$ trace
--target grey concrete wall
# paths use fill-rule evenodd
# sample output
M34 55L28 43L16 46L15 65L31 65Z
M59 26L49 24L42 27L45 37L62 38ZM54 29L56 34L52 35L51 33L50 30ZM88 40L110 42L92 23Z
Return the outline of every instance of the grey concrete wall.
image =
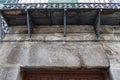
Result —
M57 26L41 26L35 27L32 35L31 40L42 40L46 41L50 40L54 41L59 40L64 40L61 42L33 42L29 41L21 42L1 42L0 45L0 74L1 78L0 80L13 80L17 79L18 76L20 71L20 67L36 67L40 68L41 67L58 67L77 68L82 68L80 67L89 68L109 68L110 66L110 72L112 76L113 80L118 80L120 79L119 75L120 70L118 65L118 67L114 66L120 64L120 42L119 44L120 37L119 33L120 29L119 26L101 26L100 31L102 32L100 36L101 40L108 40L111 42L103 41L94 42L88 41L89 42L84 42L84 40L96 40L96 35L94 34L93 27L91 26L75 26L77 25L72 26L68 26L68 32L67 37L63 37L63 26L59 26L55 25ZM9 39L10 41L17 40L28 40L27 32L27 28L24 26L20 26L18 27L14 27L10 28L10 34L6 34L4 40L8 41ZM83 42L66 42L69 40L80 40ZM10 79L14 76L17 77L14 79ZM7 76L2 76L2 74L4 74Z

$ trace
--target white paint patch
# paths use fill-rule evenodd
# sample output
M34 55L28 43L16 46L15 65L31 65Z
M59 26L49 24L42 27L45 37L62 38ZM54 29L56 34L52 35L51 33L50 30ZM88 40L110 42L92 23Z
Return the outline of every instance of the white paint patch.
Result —
M19 3L48 3L48 0L19 0L18 4Z

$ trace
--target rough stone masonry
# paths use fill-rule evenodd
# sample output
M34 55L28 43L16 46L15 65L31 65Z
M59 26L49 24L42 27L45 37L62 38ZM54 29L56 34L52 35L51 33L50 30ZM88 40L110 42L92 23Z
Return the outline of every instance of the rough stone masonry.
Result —
M57 26L59 25L54 26L35 26L31 39L28 38L27 34L27 30L26 26L20 26L10 27L10 33L5 35L5 36L3 40L7 42L1 42L0 45L0 80L21 80L20 75L21 67L59 67L78 68L82 67L89 68L109 68L110 66L110 72L113 79L114 80L120 80L120 36L119 34L120 30L119 26L111 26L107 25L105 26L101 26L100 30L101 34L100 37L101 41L95 41L95 42L91 40L97 40L93 30L93 26L87 26L69 25L67 31L68 32L66 37L63 37L63 26Z

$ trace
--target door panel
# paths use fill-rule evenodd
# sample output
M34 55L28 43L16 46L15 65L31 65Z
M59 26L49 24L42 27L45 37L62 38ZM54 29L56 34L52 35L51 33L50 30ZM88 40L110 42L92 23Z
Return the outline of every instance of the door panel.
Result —
M43 71L45 72L37 71L38 72L32 71L28 71L30 72L25 72L23 78L23 80L106 80L105 75L105 73L100 71L74 71L76 72L70 71L65 72L63 71L54 71L56 72L52 71Z

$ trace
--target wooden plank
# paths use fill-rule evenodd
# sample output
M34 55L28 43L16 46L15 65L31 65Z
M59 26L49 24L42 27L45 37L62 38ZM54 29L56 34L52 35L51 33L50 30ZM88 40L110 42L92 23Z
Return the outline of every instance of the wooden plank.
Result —
M24 71L26 72L22 74L25 74L23 76L23 80L30 80L28 79L36 80L40 80L38 79L43 80L45 79L50 80L57 80L55 79L60 80L84 80L82 79L89 80L87 79L93 80L97 80L95 79L100 80L106 80L105 73L103 73L103 72L98 70L97 72L97 70L95 71L90 70L92 71L86 70L85 72L84 70L82 71L78 70L80 71L69 71L71 70L67 71L61 71L57 70L59 71L55 70L47 71L48 70L44 71L40 71L39 68L36 72L36 70Z

